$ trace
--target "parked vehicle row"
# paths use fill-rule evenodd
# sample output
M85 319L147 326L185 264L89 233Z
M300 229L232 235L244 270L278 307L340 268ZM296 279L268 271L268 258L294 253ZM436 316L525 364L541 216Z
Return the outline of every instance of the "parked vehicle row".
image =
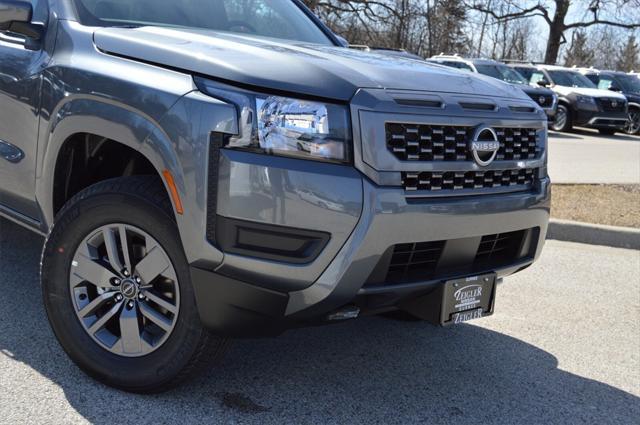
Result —
M579 126L597 129L602 134L611 135L618 131L623 131L629 118L627 101L625 97L619 93L608 90L601 90L587 78L576 70L559 66L513 63L508 64L522 74L533 84L544 84L549 86L557 95L559 99L556 120L550 124L551 128L556 131L570 131L575 126Z
M436 63L489 76L514 85L522 90L531 98L542 107L551 123L555 118L558 98L553 91L541 85L531 85L528 80L516 71L504 64L490 59L468 59L457 56L448 56L440 55L426 60L429 62Z
M487 75L515 85L522 89L544 109L547 114L550 128L556 131L570 131L575 126L597 129L602 134L609 135L623 131L629 134L640 134L640 81L637 74L589 69L569 68L551 65L509 61L505 63L487 59L466 58L456 55L447 55L441 54L425 60L430 62L466 71Z

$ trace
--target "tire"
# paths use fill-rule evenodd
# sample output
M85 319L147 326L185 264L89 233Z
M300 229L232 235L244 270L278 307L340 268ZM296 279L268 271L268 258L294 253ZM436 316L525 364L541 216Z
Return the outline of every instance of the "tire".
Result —
M605 135L610 136L615 135L616 131L615 129L600 129L598 130L601 135Z
M160 179L151 175L108 180L89 187L72 198L57 215L54 226L45 243L41 264L41 277L45 309L55 335L70 358L88 375L110 386L131 392L152 393L164 391L195 375L210 363L221 359L229 342L212 334L202 326L198 314L188 266L180 240L170 201ZM124 265L127 259L132 271L116 270L115 264ZM106 239L111 240L116 253L107 249ZM142 262L139 258L151 257L150 253L154 253L153 261ZM136 293L128 293L137 281ZM92 279L109 283L91 284ZM104 270L110 270L119 278L114 278ZM164 270L156 275L152 268ZM99 307L89 308L90 301ZM124 255L126 245L129 257Z
M634 107L629 109L629 120L625 126L624 130L626 134L633 135L640 134L640 109Z
M568 132L572 130L572 124L571 111L567 106L563 105L559 105L557 109L556 115L554 121L550 125L551 129L555 131L562 132Z

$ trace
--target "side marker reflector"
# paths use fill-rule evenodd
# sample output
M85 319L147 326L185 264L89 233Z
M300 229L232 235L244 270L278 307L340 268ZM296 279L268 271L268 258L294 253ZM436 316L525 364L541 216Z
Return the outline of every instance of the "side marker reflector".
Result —
M172 200L177 214L182 215L184 212L182 204L173 176L169 170L164 170L162 174L169 188Z

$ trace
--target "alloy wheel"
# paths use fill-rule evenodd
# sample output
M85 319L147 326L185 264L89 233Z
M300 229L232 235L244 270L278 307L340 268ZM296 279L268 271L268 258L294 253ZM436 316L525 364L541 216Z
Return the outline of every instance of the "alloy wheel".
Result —
M552 125L553 129L557 131L561 131L565 126L568 118L565 110L561 108L559 108L556 114L555 119Z
M127 357L140 357L155 351L167 340L174 328L178 317L180 301L179 287L175 270L166 252L154 238L139 228L125 224L113 224L100 227L84 239L75 252L70 273L70 293L75 312L84 329L100 346L114 354Z
M640 132L640 110L634 110L629 112L629 119L625 126L625 132L628 134L636 134Z

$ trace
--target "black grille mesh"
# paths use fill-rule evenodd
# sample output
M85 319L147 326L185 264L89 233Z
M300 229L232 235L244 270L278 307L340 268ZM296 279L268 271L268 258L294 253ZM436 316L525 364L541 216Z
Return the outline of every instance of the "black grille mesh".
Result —
M615 99L609 99L595 98L601 110L608 112L625 112L626 105L624 101Z
M537 169L518 169L514 170L498 170L455 172L402 172L402 184L405 190L410 191L429 191L452 190L475 189L509 187L516 188L521 185L524 188L531 186L537 173Z
M433 242L409 243L395 245L390 265L388 271L386 281L390 283L397 282L425 280L433 276L435 272L438 261L439 260L446 241L437 241Z
M475 268L481 268L486 266L507 264L511 261L515 260L521 248L524 236L524 231L517 231L507 233L488 235L483 237L479 246L474 263Z
M390 263L384 280L384 284L410 283L424 281L436 278L445 278L453 274L491 271L501 267L507 266L523 258L529 258L532 253L532 247L523 249L527 233L530 229L505 233L488 235L483 236L478 243L478 238L469 238L465 240L470 244L476 244L477 248L475 256L460 260L454 269L438 266L443 257L447 240L440 241L409 243L398 244L394 246Z
M385 127L386 131L386 143L390 152L399 159L403 161L472 161L472 155L468 146L475 130L475 127L425 125L392 123L387 123ZM525 160L538 158L542 150L537 142L537 134L535 129L527 128L495 128L501 146L495 160Z

